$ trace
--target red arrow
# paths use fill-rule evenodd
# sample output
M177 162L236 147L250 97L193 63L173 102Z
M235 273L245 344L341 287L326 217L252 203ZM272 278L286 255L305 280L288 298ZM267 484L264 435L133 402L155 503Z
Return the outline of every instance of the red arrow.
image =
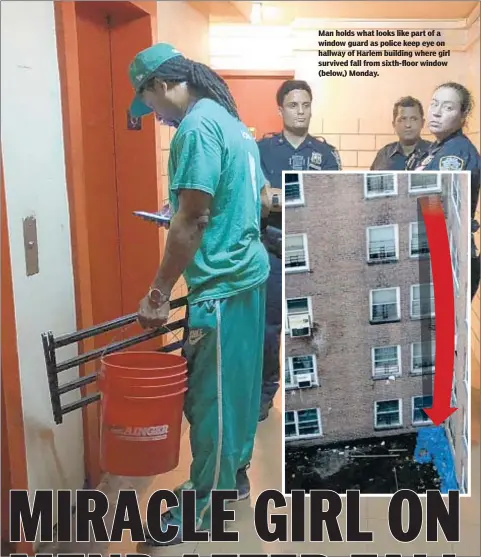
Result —
M437 427L442 423L458 409L451 407L451 398L454 370L455 338L455 318L452 267L448 236L442 203L439 197L428 197L420 200L421 208L426 230L430 252L433 281L436 323L435 344L436 348L435 355L434 395L432 408L423 410Z

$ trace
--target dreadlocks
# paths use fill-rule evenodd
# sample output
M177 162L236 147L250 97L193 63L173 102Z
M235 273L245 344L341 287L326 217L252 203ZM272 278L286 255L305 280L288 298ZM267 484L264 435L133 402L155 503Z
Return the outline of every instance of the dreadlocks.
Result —
M143 89L153 89L155 79L160 79L164 81L177 83L186 82L190 85L199 96L208 98L216 102L225 108L231 115L240 120L236 104L232 95L226 83L219 75L206 65L185 58L178 56L169 60L160 66L149 80L144 84Z

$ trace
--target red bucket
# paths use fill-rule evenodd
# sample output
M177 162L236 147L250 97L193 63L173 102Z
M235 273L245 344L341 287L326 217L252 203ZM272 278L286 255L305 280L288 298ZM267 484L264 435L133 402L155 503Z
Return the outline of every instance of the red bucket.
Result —
M165 473L172 470L178 465L184 398L187 389L186 360L178 356L154 352L148 353L125 352L108 356L102 360L102 373L99 379L99 389L102 394L101 409L102 414L101 437L101 463L103 470L115 475L130 476L150 476ZM143 376L147 384L142 382L142 375L146 371L151 375ZM154 367L154 361L158 361L158 367ZM125 357L125 366L120 365Z

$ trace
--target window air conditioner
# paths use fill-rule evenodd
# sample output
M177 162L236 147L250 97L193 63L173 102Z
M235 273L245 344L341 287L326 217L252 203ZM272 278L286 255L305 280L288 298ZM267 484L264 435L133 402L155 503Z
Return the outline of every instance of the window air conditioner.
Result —
M295 338L300 337L306 337L311 335L311 325L310 318L309 314L303 314L299 315L294 315L289 317L289 328L290 336Z
M296 381L298 388L310 388L312 385L312 378L311 374L300 374L296 376Z

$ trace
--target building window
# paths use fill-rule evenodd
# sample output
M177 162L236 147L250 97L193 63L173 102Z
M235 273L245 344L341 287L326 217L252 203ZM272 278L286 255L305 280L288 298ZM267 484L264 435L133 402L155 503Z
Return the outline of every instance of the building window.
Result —
M455 209L456 216L460 219L461 205L461 189L459 181L459 175L453 174L451 178L451 197L454 209Z
M433 400L433 396L418 396L412 398L412 421L413 425L426 425L432 423L429 417L424 411L425 408L432 408Z
M465 356L464 367L463 382L465 387L468 394L469 396L470 384L469 386L470 381L469 366L469 361L470 359L468 355Z
M312 311L310 298L305 297L303 298L286 299L286 318L287 316L286 331L293 337L301 337L310 336L313 319L312 318Z
M383 173L385 174L365 174L365 198L381 197L397 195L397 178L395 174Z
M429 342L416 342L411 345L412 366L411 367L412 373L418 374L423 373L430 373L434 372L435 364L435 341Z
M434 306L434 292L433 283L428 284L419 284L411 286L411 318L415 319L427 317L432 317L435 315Z
M435 173L421 172L423 173L409 173L409 193L422 193L440 191L442 190L441 185L441 176Z
M461 492L464 494L468 494L468 480L466 471L466 467L463 461L461 471Z
M321 409L316 408L294 411L285 411L285 437L289 439L302 439L322 436L322 430L320 410Z
M464 409L463 414L463 441L465 445L466 450L468 450L469 444L469 421L467 415L466 409Z
M287 273L307 271L309 269L308 258L307 238L306 234L290 234L285 236L285 269Z
M457 392L456 377L454 373L453 378L452 384L451 403L451 408L456 408L457 406Z
M427 235L424 223L412 222L410 225L410 257L419 257L424 256L429 254L429 247Z
M459 294L459 271L460 273L459 264L459 256L457 247L454 238L453 234L451 232L450 237L450 253L451 257L453 278L455 290L456 294Z
M402 401L398 399L396 400L379 401L375 402L375 428L381 428L385 429L398 427L402 425Z
M367 228L368 260L371 263L398 260L398 225L388 225L386 226L377 226Z
M401 350L400 346L386 346L384 347L374 347L372 350L372 364L373 370L372 372L374 377L399 376L401 373Z
M298 206L304 204L304 194L302 180L302 175L295 173L284 173L284 188L285 206Z
M300 388L308 388L312 386L318 386L317 365L315 355L309 355L305 356L286 357L285 378L285 385L287 389Z
M396 321L400 320L400 290L397 286L392 288L376 289L370 291L370 319L372 323L382 323Z
M450 415L452 416L448 419L448 426L451 438L453 451L455 452L456 450L456 425L454 417L454 415Z

